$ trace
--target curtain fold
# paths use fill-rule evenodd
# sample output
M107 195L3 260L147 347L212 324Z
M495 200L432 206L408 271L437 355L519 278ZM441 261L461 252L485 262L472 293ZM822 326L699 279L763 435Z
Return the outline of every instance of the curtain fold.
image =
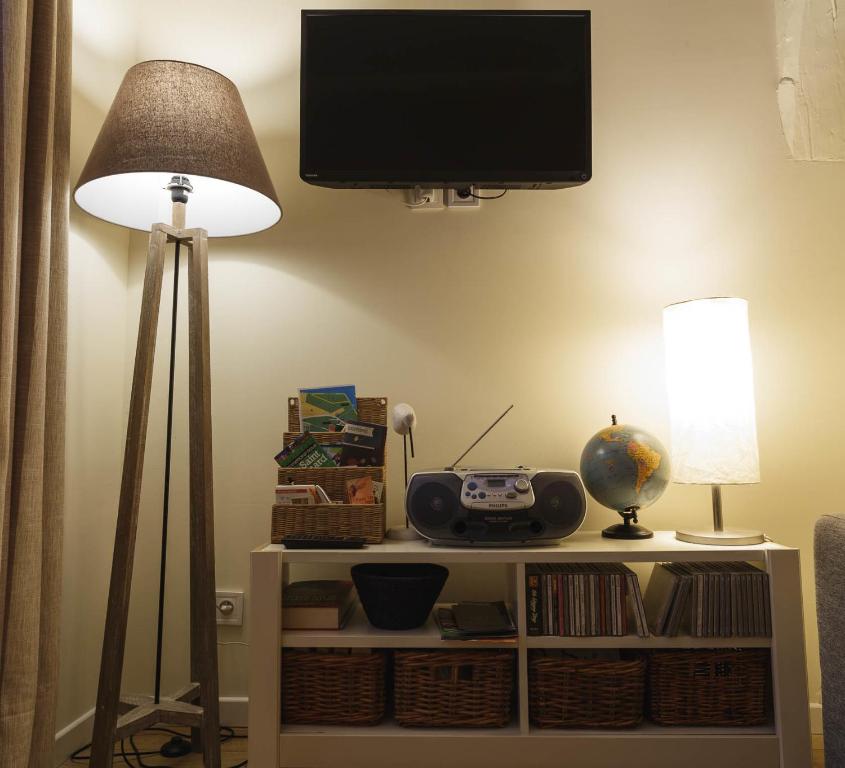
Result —
M1 0L0 7L0 51L2 147L2 187L0 191L0 381L0 755L3 768L47 768L52 762L58 673L64 453L70 92L70 0Z

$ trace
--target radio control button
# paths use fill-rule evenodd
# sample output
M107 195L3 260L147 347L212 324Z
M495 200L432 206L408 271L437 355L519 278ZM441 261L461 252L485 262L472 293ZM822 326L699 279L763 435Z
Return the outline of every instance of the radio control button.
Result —
M470 495L471 495L469 491L466 491L465 494L466 497L470 497Z
M477 483L473 481L472 481L467 484L467 488L471 491L475 491L478 487Z
M509 491L505 494L507 498L512 499L517 498L518 494L514 491Z
M530 489L530 483L527 479L523 478L518 478L514 483L514 488L517 492L522 493L527 493Z
M477 494L473 493L471 496L472 499L476 499L477 498Z
M486 493L482 491L478 493L478 497L482 499L486 498L487 494Z

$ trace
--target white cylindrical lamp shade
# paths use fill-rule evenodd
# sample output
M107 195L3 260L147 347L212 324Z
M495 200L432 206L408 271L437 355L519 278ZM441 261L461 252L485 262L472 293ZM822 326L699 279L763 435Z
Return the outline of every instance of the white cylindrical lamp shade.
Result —
M713 485L756 483L760 480L752 364L747 301L737 298L705 298L678 303L665 307L663 317L673 476L674 482Z

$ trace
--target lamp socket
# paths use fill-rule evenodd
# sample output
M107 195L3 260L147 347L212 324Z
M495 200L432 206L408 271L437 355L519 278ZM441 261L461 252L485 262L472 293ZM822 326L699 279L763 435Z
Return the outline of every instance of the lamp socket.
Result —
M243 618L244 596L243 592L233 591L216 591L216 621L218 625L232 625L241 626L243 623Z

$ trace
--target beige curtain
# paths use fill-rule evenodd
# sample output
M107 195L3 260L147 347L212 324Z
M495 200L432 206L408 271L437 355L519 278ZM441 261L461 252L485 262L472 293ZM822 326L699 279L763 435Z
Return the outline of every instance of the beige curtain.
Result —
M0 66L2 70L2 186L0 190L0 475L0 763L3 768L46 768L51 764L55 728L62 531L66 333L69 123L70 95L70 0L0 0Z

